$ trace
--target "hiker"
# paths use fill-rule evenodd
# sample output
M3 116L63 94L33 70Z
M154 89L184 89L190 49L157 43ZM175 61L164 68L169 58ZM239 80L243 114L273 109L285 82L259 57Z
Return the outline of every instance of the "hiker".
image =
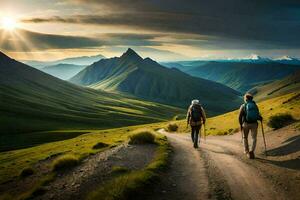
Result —
M253 97L251 94L247 93L244 97L244 101L245 103L241 105L239 115L239 121L242 134L243 138L244 152L247 156L249 158L254 160L255 156L254 152L256 147L257 137L258 122L256 121L262 121L262 117L259 112L259 108L258 107L253 99ZM252 144L252 145L249 152L248 135L251 130Z
M204 124L205 124L206 118L205 112L199 101L200 100L193 100L190 105L187 114L187 125L190 124L191 128L191 135L192 141L194 145L194 148L198 148L198 136L201 129L202 122Z

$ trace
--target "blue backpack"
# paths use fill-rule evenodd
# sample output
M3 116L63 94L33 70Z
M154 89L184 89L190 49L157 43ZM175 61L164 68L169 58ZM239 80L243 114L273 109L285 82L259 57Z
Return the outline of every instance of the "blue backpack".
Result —
M249 123L253 123L257 122L258 119L259 121L260 116L258 108L255 102L253 101L248 101L244 104L245 114L245 121Z

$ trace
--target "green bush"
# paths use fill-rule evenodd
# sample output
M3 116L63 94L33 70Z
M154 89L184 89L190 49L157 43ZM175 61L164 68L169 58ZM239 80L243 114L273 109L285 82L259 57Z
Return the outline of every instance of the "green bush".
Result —
M152 132L154 131L148 130L144 129L146 130L140 130L136 131L131 135L129 137L130 141L129 139L129 144L151 144L155 143L155 133Z
M131 169L125 168L127 167L117 166L113 166L112 169L112 173L117 174L123 174L131 171L129 170Z
M73 167L79 164L79 159L73 155L64 155L59 157L55 160L54 160L52 169L54 170L52 171L59 171L68 169Z
M178 125L175 123L170 123L169 125L168 123L167 130L170 132L176 132L178 129Z
M292 116L292 115L285 113L281 113L283 114L278 114L270 117L268 122L268 126L275 129L278 129L288 125L294 122L295 120Z
M33 174L34 174L34 170L33 169L29 167L30 168L27 168L23 169L21 173L20 172L20 177L24 178L29 176Z
M101 142L99 142L92 147L94 149L99 149L104 148L110 146L108 144Z

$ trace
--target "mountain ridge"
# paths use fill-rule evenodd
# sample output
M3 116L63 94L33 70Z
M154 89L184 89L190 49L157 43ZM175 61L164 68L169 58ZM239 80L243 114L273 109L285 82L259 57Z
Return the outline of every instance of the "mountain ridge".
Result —
M148 123L169 120L176 115L184 113L182 109L151 102L143 101L131 98L127 96L116 94L94 89L81 87L59 79L12 59L4 54L0 52L0 130L1 134L11 134L16 133L20 134L26 132L46 130L69 129L100 128L109 128Z
M92 64L92 63L100 60L101 59L105 58L103 55L99 54L97 55L91 56L87 56L71 57L57 60L51 61L43 61L27 60L20 61L22 62L38 69L42 69L41 68L53 65L62 64L66 64L83 65L87 65L85 66Z
M176 69L169 69L162 66L158 63L150 58L143 59L135 52L131 49L129 49L119 57L116 57L108 59L103 59L89 66L70 79L71 82L77 84L91 87L97 89L126 93L144 99L183 107L187 107L192 99L199 98L204 105L208 106L208 109L216 113L230 110L236 108L238 102L240 102L239 93L234 90L215 82L190 76ZM227 108L211 103L214 101L220 101L216 94L223 94Z

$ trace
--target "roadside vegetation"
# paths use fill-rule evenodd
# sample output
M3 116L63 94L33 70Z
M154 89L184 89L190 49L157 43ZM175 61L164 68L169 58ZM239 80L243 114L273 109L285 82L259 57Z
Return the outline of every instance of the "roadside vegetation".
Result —
M35 167L36 164L41 164L46 163L44 167L48 169L49 173L34 181L32 186L27 186L31 189L22 194L12 193L13 196L6 194L0 195L0 199L27 199L25 197L38 194L44 189L40 189L45 182L49 182L48 180L50 175L54 177L57 170L62 173L61 169L66 169L74 166L83 159L89 156L116 146L128 140L130 135L136 130L145 130L145 128L154 129L161 128L164 123L157 123L155 124L151 124L118 128L103 130L80 130L87 133L83 134L71 139L43 144L38 146L16 150L0 152L0 161L1 165L0 172L0 184L4 184L5 182L15 180L18 178L25 178L31 176L32 172L35 174L40 172ZM153 142L156 143L157 139Z
M73 155L63 155L54 160L52 166L52 170L55 171L60 171L67 170L71 168L72 168L80 163L79 158Z
M285 113L281 113L270 117L268 122L268 126L275 129L278 129L288 125L294 122L295 122L295 120L291 114Z
M168 162L170 151L170 147L165 136L163 136L160 134L155 134L155 142L158 146L155 157L151 163L147 165L144 169L134 171L130 171L114 178L106 183L102 186L93 192L88 195L87 200L106 200L129 199L133 199L139 195L142 195L142 191L148 187L150 187L150 184L158 178L160 171L166 168Z
M23 169L20 174L20 177L23 178L33 175L35 171L34 170L34 169L30 167L26 167L28 168Z
M167 130L170 132L176 132L178 129L178 125L175 123L169 123L167 126Z
M129 136L129 144L151 144L155 143L155 134L152 130L146 129L142 129L144 130L138 130L134 132L134 133Z

